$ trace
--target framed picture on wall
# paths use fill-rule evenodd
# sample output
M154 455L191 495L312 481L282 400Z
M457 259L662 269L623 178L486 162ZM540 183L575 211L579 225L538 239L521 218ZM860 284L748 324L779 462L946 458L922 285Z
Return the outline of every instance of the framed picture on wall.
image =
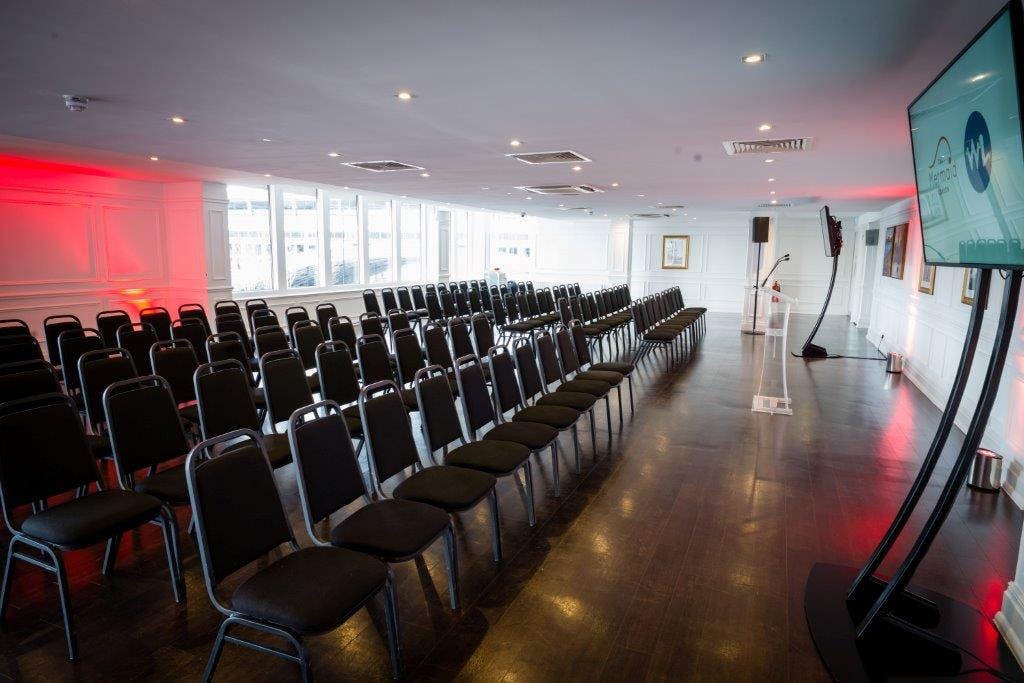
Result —
M973 306L979 274L979 269L964 269L961 297L961 302L966 305Z
M934 294L934 289L937 270L937 266L929 266L923 264L920 276L918 288L919 292L931 295Z
M890 227L885 229L885 236L883 248L882 262L882 275L886 277L891 277L892 271L892 257L894 233L893 228Z
M689 245L690 235L664 235L662 238L662 269L688 269Z
M883 255L883 276L902 280L904 275L904 269L907 240L908 224L886 227Z

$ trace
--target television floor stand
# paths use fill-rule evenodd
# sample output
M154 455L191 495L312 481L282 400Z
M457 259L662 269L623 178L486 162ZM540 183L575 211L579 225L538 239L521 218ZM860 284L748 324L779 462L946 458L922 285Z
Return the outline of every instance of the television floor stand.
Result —
M839 257L838 254L832 257L833 260L830 281L823 307L812 329L799 354L794 352L794 356L809 359L824 359L829 357L827 350L823 347L813 344L813 340L821 325L832 295L836 277Z

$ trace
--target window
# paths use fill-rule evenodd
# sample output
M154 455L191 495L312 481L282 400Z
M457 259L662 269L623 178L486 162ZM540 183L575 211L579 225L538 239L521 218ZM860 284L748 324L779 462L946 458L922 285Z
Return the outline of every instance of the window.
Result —
M400 280L404 282L419 282L422 278L422 230L420 204L401 204L399 212L399 228Z
M282 208L286 278L287 288L320 287L320 266L319 231L317 221L317 203L315 195L286 192L282 192Z
M382 283L394 281L392 257L393 243L392 203L387 200L369 199L365 201L366 213L367 265L368 271L366 279L368 283Z
M329 214L330 256L331 260L329 278L329 285L342 285L355 284L360 281L359 266L360 262L359 241L358 203L356 196L346 198L330 197L328 205Z
M464 278L468 277L471 269L470 264L470 241L468 217L466 212L458 211L453 213L454 222L452 237L452 259L453 263L452 276L458 278Z
M521 277L533 269L533 254L534 228L529 220L511 216L493 215L491 225L492 229L490 246L491 250L490 267L499 267L511 277Z
M228 186L228 230L232 284L235 291L246 292L274 289L273 245L268 187Z

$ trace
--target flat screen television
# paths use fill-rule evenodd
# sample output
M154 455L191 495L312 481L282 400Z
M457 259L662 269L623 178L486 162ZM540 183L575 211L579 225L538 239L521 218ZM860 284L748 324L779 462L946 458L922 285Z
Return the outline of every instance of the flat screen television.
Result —
M826 204L820 211L820 217L823 240L826 256L830 257L839 256L842 245L841 228L839 223L830 213L829 208Z
M930 265L1024 269L1024 152L1022 148L1021 97L1024 68L1024 23L1020 0L1011 0L908 107L908 112L925 262Z

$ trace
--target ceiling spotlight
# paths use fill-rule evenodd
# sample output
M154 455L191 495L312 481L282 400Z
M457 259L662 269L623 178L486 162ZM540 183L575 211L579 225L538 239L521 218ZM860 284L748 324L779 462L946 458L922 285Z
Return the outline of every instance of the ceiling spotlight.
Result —
M768 178L768 182L771 183L776 181L777 180L773 177L769 177L771 178Z
M574 166L573 165L572 169L574 172L578 172L582 170L582 167L578 165Z
M151 156L148 158L152 161L159 161L159 157L157 156Z
M772 158L768 158L764 160L764 163L769 164L774 162L774 159Z
M65 106L69 111L76 112L84 112L89 101L88 97L70 94L64 94L62 97Z
M481 187L481 190L486 191L492 189L488 186L485 186Z
M272 174L267 173L263 174L265 176L263 177L268 177L268 178L272 176L270 175Z
M183 125L188 121L185 117L178 115L173 115L167 118L172 123L178 125Z
M528 196L527 195L526 200L532 200L532 197Z
M400 100L404 101L408 101L414 98L415 96L414 94L408 91L403 90L396 93L396 97Z
M770 195L775 195L776 193L776 191L772 190L771 192L770 190Z
M561 208L564 207L564 203L560 203L558 206Z
M338 157L341 155L337 152L332 152L334 151L328 153L328 155L329 157L334 158Z
M777 204L777 200L776 199L772 199L770 202L772 205Z
M518 148L522 145L522 141L518 139L514 139L510 140L509 145L512 147Z
M426 178L430 177L430 173L426 172L422 172L419 177Z
M643 194L638 194L636 195L638 198L642 198L646 196Z
M773 127L770 123L762 123L758 128L759 131L764 132L770 131Z
M617 182L612 182L611 185L611 187L618 187L619 185L619 183Z
M672 210L672 212L677 212L678 209L674 207L670 210Z
M270 138L263 137L265 138L261 138L261 142L266 143L270 143L274 141Z
M766 55L763 53L750 53L742 57L742 63L749 65L755 65L760 64L766 59Z

